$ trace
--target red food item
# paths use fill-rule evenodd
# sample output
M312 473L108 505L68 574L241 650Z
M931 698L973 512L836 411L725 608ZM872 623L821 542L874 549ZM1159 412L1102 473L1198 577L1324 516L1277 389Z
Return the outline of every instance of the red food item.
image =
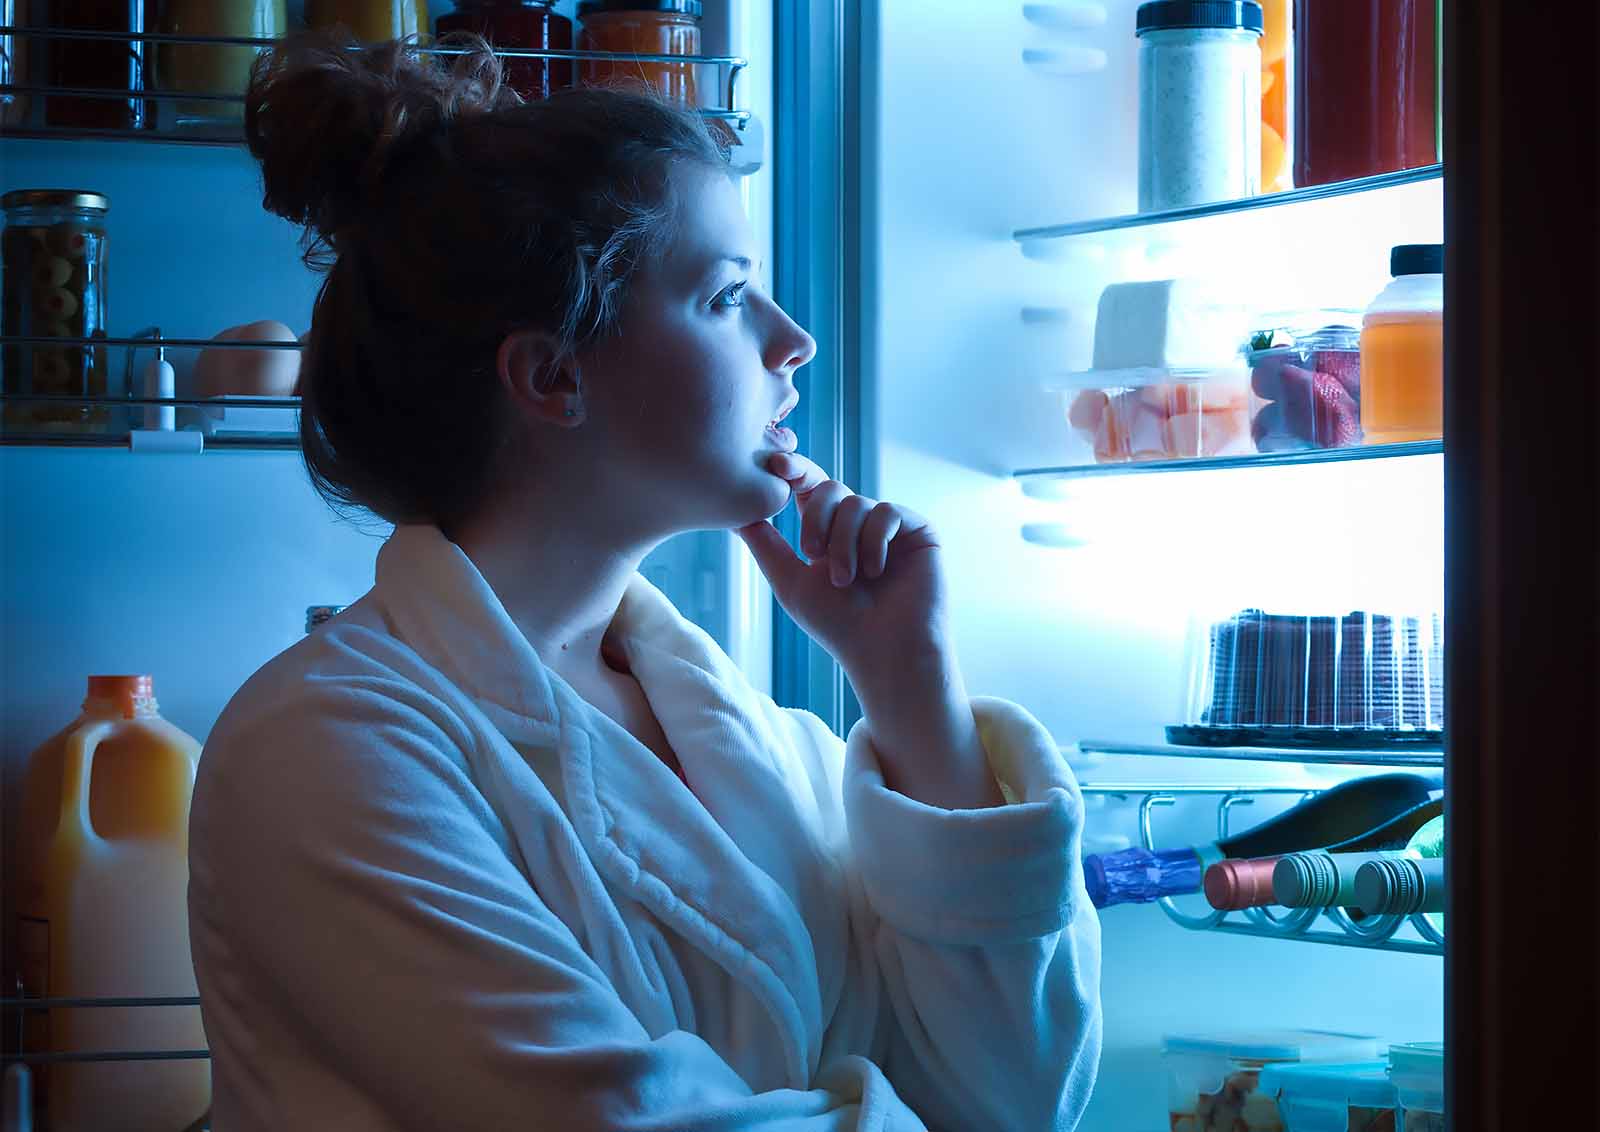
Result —
M1099 426L1108 408L1109 399L1103 391L1096 389L1081 391L1073 401L1068 411L1068 421L1072 427L1092 435Z
M1352 397L1338 377L1318 371L1312 379L1313 440L1318 446L1333 448L1358 445L1362 438L1359 401Z

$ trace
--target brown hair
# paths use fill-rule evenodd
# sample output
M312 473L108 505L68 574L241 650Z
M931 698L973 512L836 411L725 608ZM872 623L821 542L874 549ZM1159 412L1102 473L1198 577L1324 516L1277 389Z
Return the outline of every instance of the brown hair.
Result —
M527 103L501 84L500 62L478 36L452 36L443 43L464 49L449 68L417 54L405 40L359 49L353 40L323 32L293 36L257 62L245 102L245 133L262 168L265 208L306 227L305 262L326 274L315 303L300 375L302 449L313 484L330 503L362 506L393 522L433 522L447 529L472 514L490 488L507 431L495 356L500 342L512 329L530 327L550 333L566 356L616 330L631 272L658 248L672 213L669 169L681 160L726 169L726 154L700 116L642 89L578 89Z

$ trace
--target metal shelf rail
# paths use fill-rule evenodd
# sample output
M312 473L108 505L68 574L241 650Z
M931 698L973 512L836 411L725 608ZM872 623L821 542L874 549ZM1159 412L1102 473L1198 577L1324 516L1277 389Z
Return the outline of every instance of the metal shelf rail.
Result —
M1443 957L1446 937L1423 915L1386 915L1354 920L1345 909L1288 909L1252 908L1239 913L1215 910L1200 916L1183 911L1170 896L1157 900L1164 914L1173 922L1186 929L1417 954ZM1146 784L1086 783L1081 788L1084 794L1138 799L1138 828L1141 847L1153 851L1160 847L1154 832L1152 816L1156 809L1176 805L1180 798L1209 796L1216 798L1218 839L1229 836L1232 810L1252 803L1256 797L1270 795L1310 797L1318 792L1315 788L1190 785L1153 786ZM1408 922L1418 939L1396 936Z

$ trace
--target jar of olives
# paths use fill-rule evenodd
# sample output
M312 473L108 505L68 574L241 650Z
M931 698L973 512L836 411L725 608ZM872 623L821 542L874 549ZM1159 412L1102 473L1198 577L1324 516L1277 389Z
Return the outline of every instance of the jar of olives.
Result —
M5 225L0 234L0 275L0 334L5 338L0 354L0 394L4 394L4 423L7 431L60 432L103 431L112 425L111 405L84 400L109 397L107 349L86 340L106 336L106 216L110 204L104 194L77 190L16 190L0 196ZM62 339L61 344L12 341L14 337ZM80 398L76 401L13 399L18 397Z

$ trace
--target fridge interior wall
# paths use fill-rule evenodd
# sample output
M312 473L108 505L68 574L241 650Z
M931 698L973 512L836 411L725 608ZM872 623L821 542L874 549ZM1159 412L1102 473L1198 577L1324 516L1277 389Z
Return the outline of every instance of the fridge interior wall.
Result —
M199 455L132 454L125 448L0 447L0 705L4 830L14 830L21 768L29 752L77 714L89 673L152 673L163 715L203 741L229 698L257 667L302 637L307 605L351 603L367 590L387 523L342 521L311 490L298 451L208 451ZM172 337L208 337L223 328L268 317L307 330L318 280L300 261L296 228L262 210L258 170L243 147L0 138L0 188L86 187L109 195L109 334L122 336L155 324ZM725 533L679 535L649 557L642 570L691 618L711 632L760 684L770 677L770 596L740 543ZM739 81L739 102L771 123L771 15L768 0L706 0L705 53L739 53L753 61ZM771 264L771 173L767 168L741 181L764 261ZM185 396L191 355L175 355L180 396ZM7 864L6 892L14 891L14 866ZM453 7L434 0L435 17Z
M1137 2L1031 4L933 0L865 5L864 228L871 235L861 296L871 370L875 495L906 503L933 519L947 551L958 647L971 692L1013 698L1035 713L1064 747L1083 737L1158 744L1180 710L1185 638L1191 616L1229 607L1369 609L1384 603L1442 609L1442 491L1440 457L1237 471L1106 477L1074 481L1053 501L1025 498L1009 475L1015 469L1083 462L1086 454L1066 423L1061 394L1041 391L1047 377L1090 367L1096 298L1108 282L1204 274L1268 311L1304 304L1359 309L1387 282L1390 245L1442 239L1442 194L1439 180L1284 208L1018 246L1013 230L1137 211ZM1391 1040L1437 1040L1442 1032L1443 965L1437 958L1185 931L1152 906L1119 907L1102 914L1105 1059L1085 1129L1143 1132L1168 1126L1159 1045L1165 1031L1297 1026L1372 1034ZM1075 759L1080 780L1099 781L1317 784L1334 777L1305 769L1207 760ZM1133 834L1131 805L1090 800L1090 848ZM1189 810L1156 823L1172 844L1215 837L1214 817ZM1025 48L1055 49L1075 74L1051 74L1022 60ZM1024 17L1024 7L1066 14L1079 26L1054 32ZM1066 549L1025 543L1022 526L1049 523Z

